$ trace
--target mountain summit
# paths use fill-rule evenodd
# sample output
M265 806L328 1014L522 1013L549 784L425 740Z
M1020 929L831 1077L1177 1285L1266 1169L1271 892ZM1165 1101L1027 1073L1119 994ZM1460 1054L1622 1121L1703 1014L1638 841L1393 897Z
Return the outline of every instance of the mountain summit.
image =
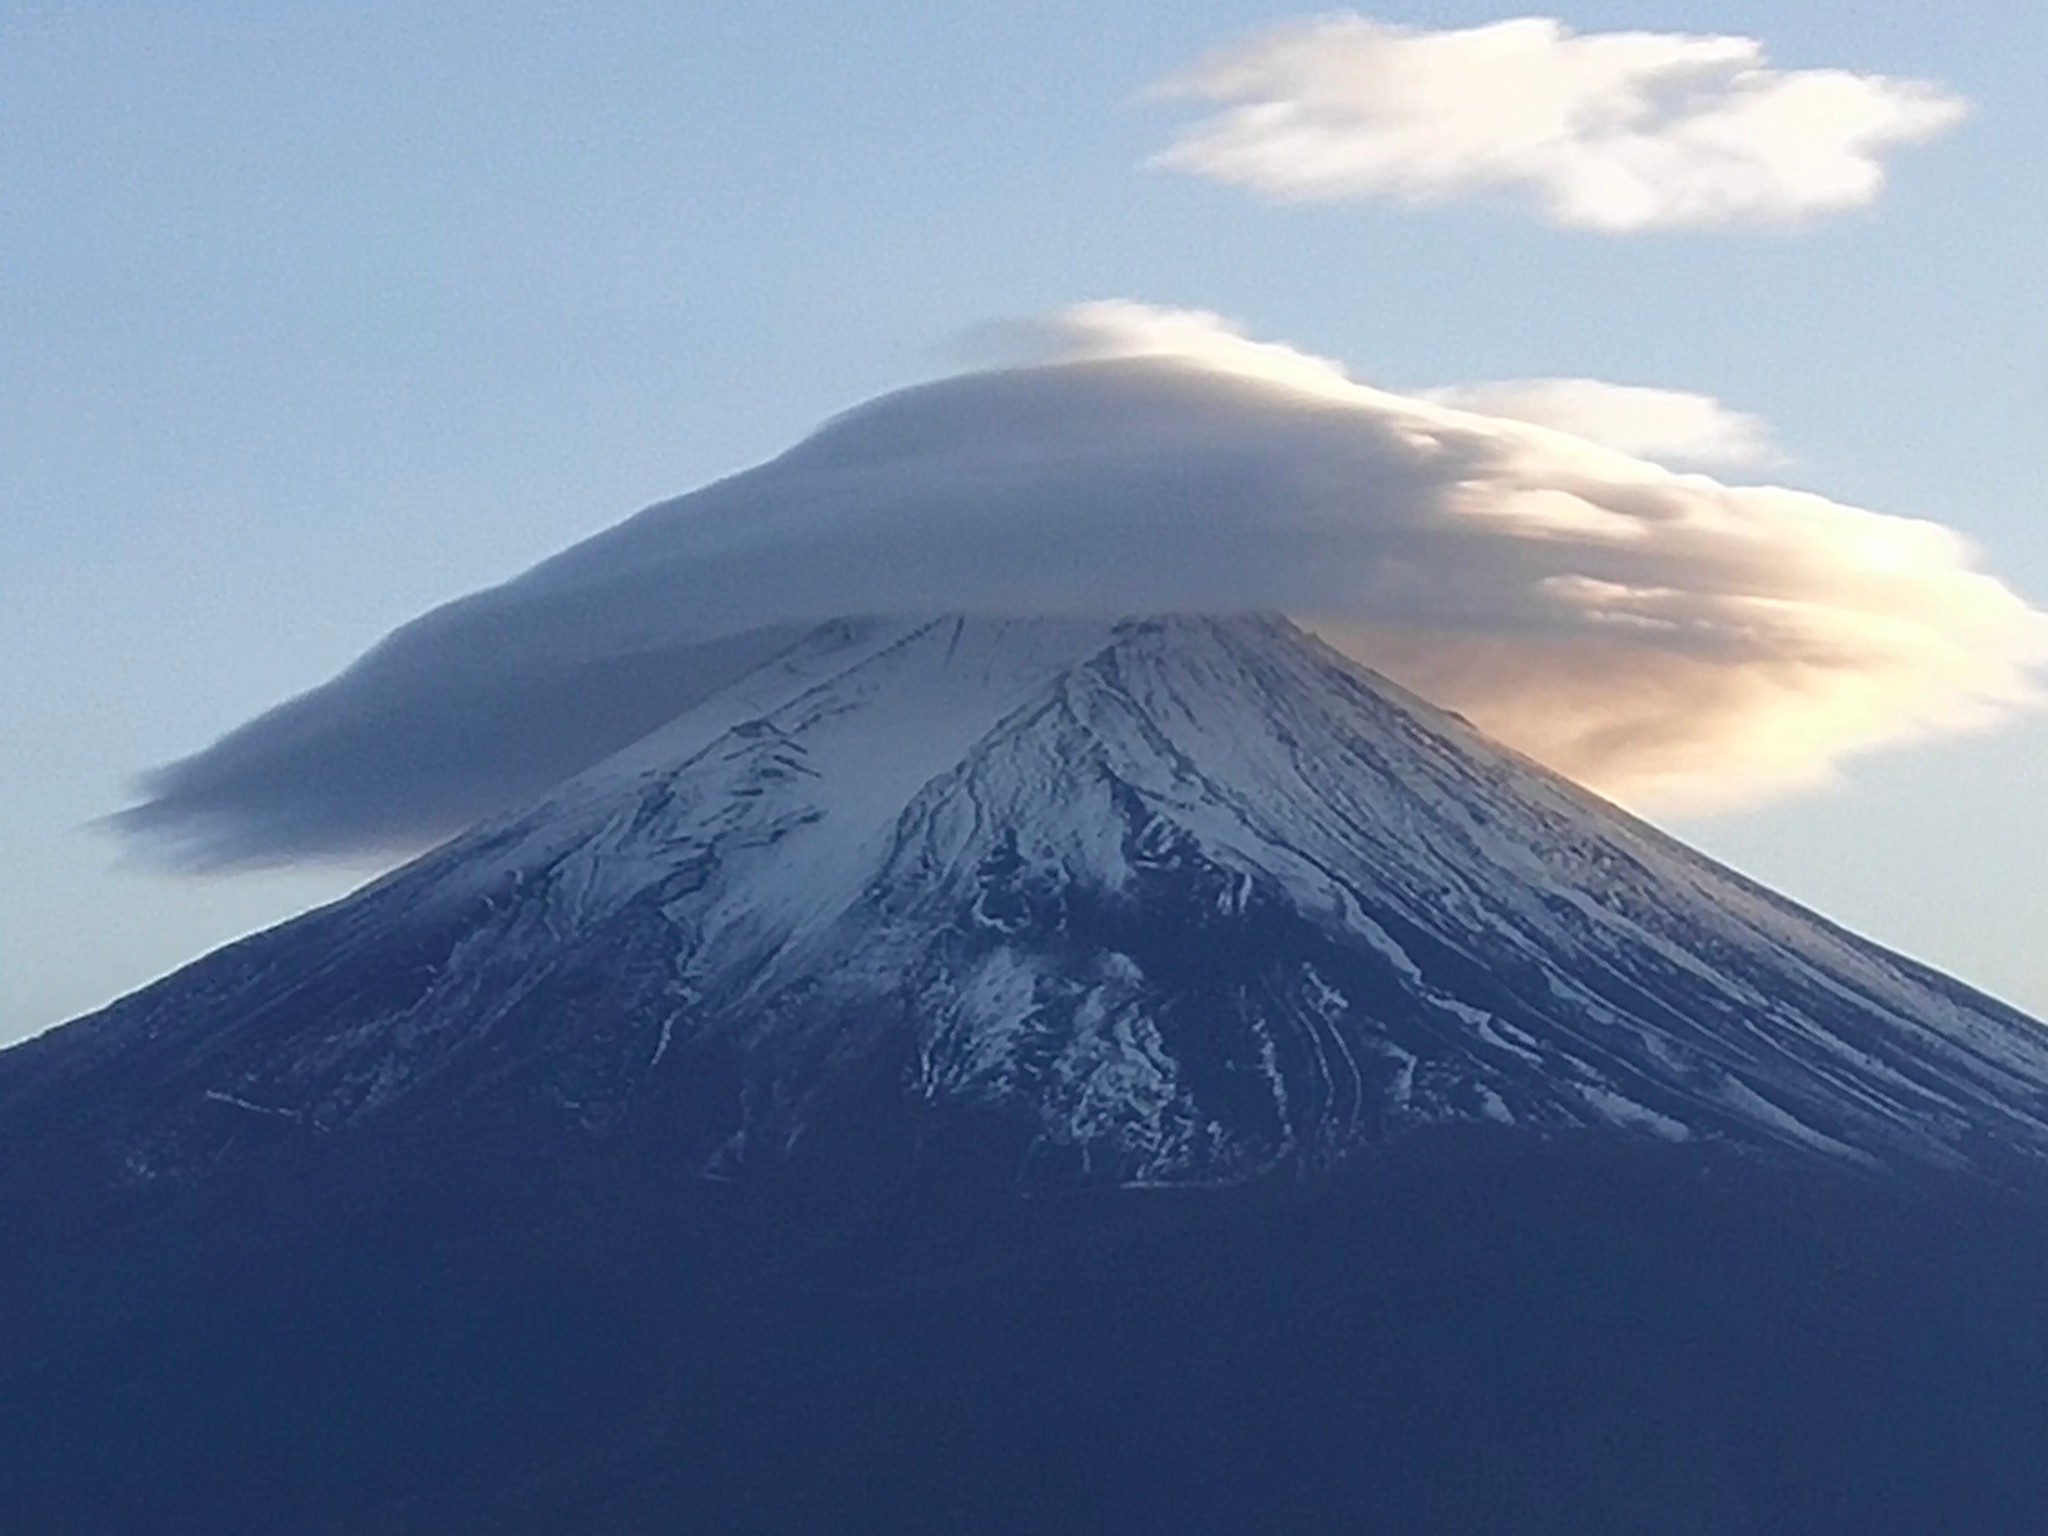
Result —
M958 1536L1219 1536L1338 1529L1468 1536L1800 1531L1803 1536L2000 1536L2047 1526L2048 1034L2026 1018L1758 889L1268 616L1095 620L849 620L819 626L623 754L359 891L0 1056L0 1505L23 1531L431 1536Z
M386 1121L477 1111L605 1133L659 1120L703 1176L737 1178L853 1135L974 1141L1013 1186L1213 1184L1317 1167L1424 1126L1724 1144L1862 1169L1966 1169L2003 1181L2048 1170L2048 1034L2031 1021L1767 893L1481 736L1274 617L1085 621L845 621L823 626L701 705L529 810L464 836L345 901L230 949L0 1061L0 1107L32 1122L41 1103L102 1127L110 1172L127 1181L192 1178L276 1141L372 1138Z

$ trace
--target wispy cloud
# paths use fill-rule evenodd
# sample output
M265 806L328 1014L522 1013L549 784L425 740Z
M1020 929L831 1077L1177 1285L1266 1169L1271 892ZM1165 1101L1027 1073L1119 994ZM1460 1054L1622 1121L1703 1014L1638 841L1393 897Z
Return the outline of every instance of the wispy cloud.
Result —
M1184 130L1153 164L1229 182L1280 200L1384 199L1420 205L1491 193L1520 198L1556 225L1607 232L1785 223L1870 205L1884 188L1886 153L1953 128L1968 112L1964 100L1935 83L1830 69L1771 68L1762 43L1747 37L1638 32L1577 34L1554 19L1529 17L1461 30L1424 30L1339 14L1283 24L1214 53L1159 85L1162 95L1213 104L1218 110Z
M1768 427L1759 417L1733 410L1709 395L1581 378L1544 378L1474 383L1420 391L1422 398L1458 409L1548 427L1666 465L1742 467L1765 464L1773 455Z
M1986 573L1953 531L1774 486L1727 487L1546 426L1353 382L1336 362L1246 337L1213 315L1105 301L1009 332L1029 364L966 374L888 395L848 412L769 463L641 513L509 582L436 610L398 631L339 676L152 777L124 824L189 865L227 865L415 846L526 799L656 728L814 622L837 616L962 612L1013 615L1279 610L1539 759L1642 808L1692 808L1765 795L1825 778L1842 755L1888 741L1982 725L2033 698L2032 668L2048 658L2048 620Z

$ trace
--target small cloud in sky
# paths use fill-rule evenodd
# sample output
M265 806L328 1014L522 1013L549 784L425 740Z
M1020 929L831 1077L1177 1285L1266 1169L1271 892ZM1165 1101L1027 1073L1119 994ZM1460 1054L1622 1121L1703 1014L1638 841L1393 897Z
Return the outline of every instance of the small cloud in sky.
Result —
M1403 395L1354 381L1337 362L1246 336L1216 315L1109 300L1008 329L1010 349L1031 360L899 390L844 413L770 462L646 510L506 583L433 610L388 637L341 674L150 777L121 824L176 862L198 869L410 850L527 800L651 732L823 620L853 615L1130 615L1277 610L1509 744L1638 809L1695 811L1823 782L1843 755L1880 744L1986 725L2035 700L2035 670L2048 660L2048 619L1983 570L1954 531L1788 489L1676 473L1622 447L1748 452L1756 429L1708 402L1657 426L1629 418L1644 402L1609 385L1553 390L1525 383Z
M1423 390L1420 397L1456 409L1526 422L1581 437L1664 465L1750 467L1767 463L1774 455L1767 426L1759 417L1733 410L1709 395L1581 378L1544 378L1485 382Z
M1616 234L1649 230L1788 223L1872 204L1883 189L1888 152L1944 133L1967 116L1967 102L1936 83L1831 69L1780 70L1768 64L1763 43L1747 37L1648 32L1576 33L1552 18L1527 17L1464 29L1430 30L1337 14L1285 23L1218 50L1160 84L1159 94L1211 104L1218 110L1186 128L1152 164L1209 177L1285 201L1376 199L1422 205L1493 193L1524 199L1552 224Z

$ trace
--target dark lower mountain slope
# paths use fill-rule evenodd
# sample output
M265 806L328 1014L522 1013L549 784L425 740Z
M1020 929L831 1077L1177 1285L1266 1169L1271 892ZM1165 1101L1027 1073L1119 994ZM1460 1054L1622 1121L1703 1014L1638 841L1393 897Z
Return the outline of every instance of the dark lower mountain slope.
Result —
M339 904L230 949L0 1060L0 1508L29 1531L562 1532L2016 1532L2048 1521L2047 1049L2039 1025L1764 893L1344 662L1278 620L832 624L532 811L480 829Z
M641 1149L536 1148L480 1136L457 1155L435 1141L402 1169L353 1169L341 1187L302 1171L162 1231L72 1249L96 1309L11 1362L0 1397L0 1500L14 1529L39 1532L360 1533L1192 1533L1379 1531L1451 1536L1633 1536L1637 1533L1993 1533L2035 1529L2048 1505L2048 1322L2040 1306L2048 1265L2039 1213L1991 1199L1903 1200L1683 1149L1631 1155L1428 1146L1425 1135L1389 1158L1279 1190L1114 1191L999 1207L932 1186L821 1213L813 1194L651 1178ZM105 1269L125 1270L111 1306Z

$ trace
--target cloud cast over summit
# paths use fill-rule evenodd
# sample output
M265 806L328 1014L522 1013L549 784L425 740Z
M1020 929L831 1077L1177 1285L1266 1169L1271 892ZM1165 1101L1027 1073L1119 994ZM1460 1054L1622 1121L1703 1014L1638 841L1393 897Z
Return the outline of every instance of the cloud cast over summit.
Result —
M1968 104L1934 83L1829 69L1780 70L1769 66L1763 44L1748 37L1639 32L1577 34L1552 18L1526 17L1458 30L1427 30L1339 14L1283 23L1209 55L1156 87L1157 95L1206 103L1217 110L1186 128L1152 164L1238 185L1283 202L1382 199L1416 206L1493 193L1523 199L1551 224L1615 234L1661 229L1785 223L1870 205L1884 188L1886 153L1937 136L1963 120Z
M410 850L531 797L654 729L824 619L863 614L1099 615L1276 610L1529 754L1643 810L1700 809L1822 781L1845 752L1985 724L2033 699L2032 670L2048 659L2048 620L1991 577L1952 531L1778 487L1722 485L1547 426L1354 382L1337 363L1244 336L1214 315L1106 301L1006 332L1026 361L904 389L851 410L773 460L636 515L506 583L448 604L398 630L342 674L146 779L143 800L116 820L178 864L212 867Z

